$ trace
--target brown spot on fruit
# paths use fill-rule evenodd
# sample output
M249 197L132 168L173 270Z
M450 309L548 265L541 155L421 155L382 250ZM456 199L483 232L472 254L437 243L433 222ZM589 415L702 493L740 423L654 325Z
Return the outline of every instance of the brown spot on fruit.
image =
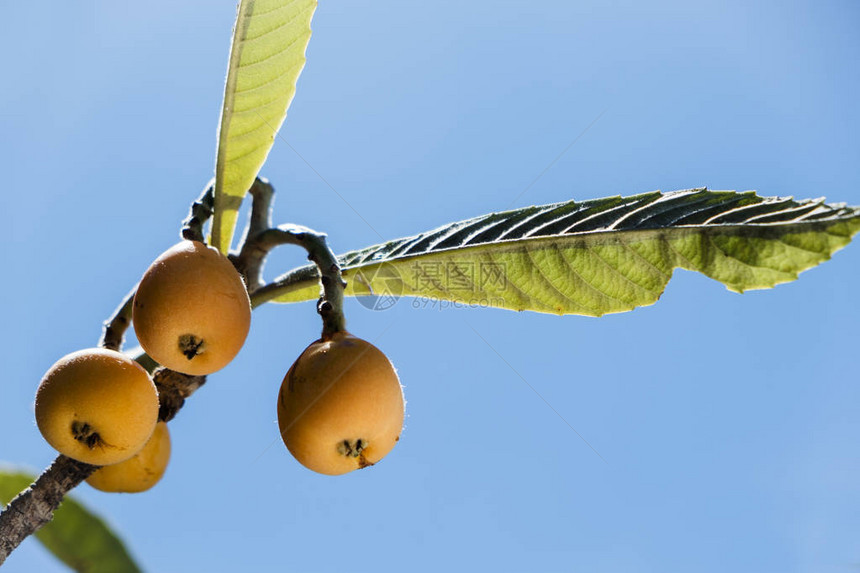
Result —
M76 421L72 421L71 428L74 439L86 445L88 448L93 449L104 444L100 436L88 423L84 422Z
M355 458L360 456L362 452L368 445L367 441L361 439L353 440L349 440L345 439L337 444L337 450L339 454L347 457L351 457Z
M180 351L188 360L191 360L198 355L203 353L204 341L192 334L184 334L179 337L178 343Z

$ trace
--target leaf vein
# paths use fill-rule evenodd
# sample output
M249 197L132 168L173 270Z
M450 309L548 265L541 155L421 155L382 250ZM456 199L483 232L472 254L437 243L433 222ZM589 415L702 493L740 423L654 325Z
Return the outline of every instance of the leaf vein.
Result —
M610 295L602 291L585 278L580 272L576 270L575 265L571 262L566 253L566 250L560 248L558 245L554 244L553 247L560 252L562 258L568 263L568 267L573 274L589 289L594 292L600 297L608 298L620 302L626 306L630 306L627 302ZM602 316L606 312L595 311L594 316ZM587 308L594 309L583 304Z
M546 275L542 267L534 258L533 250L526 247L523 250L534 268L536 268L541 279L553 290L560 296L562 300L569 303L574 301L564 293L556 287L552 280ZM552 308L557 311L563 311L564 307L559 308L557 305L551 305ZM559 257L563 260L565 260L563 256Z
M250 37L246 36L243 41L250 43L251 42L257 41L266 36L273 33L294 22L304 14L307 10L307 8L296 13L293 17L283 21L275 27L255 36ZM264 12L254 12L251 16L256 18L273 14L278 11L293 7L295 4L299 3L298 0L294 0L271 10ZM313 3L310 8L314 8Z
M621 277L633 286L650 294L654 295L658 294L652 290L634 281L628 276L620 271L620 269L615 266L604 258L596 249L588 249L592 254L608 268L614 273Z
M268 54L264 57L254 61L240 62L238 69L240 70L244 70L255 67L281 55L293 48L299 42L308 38L307 32L306 34L304 30L282 48L274 52Z

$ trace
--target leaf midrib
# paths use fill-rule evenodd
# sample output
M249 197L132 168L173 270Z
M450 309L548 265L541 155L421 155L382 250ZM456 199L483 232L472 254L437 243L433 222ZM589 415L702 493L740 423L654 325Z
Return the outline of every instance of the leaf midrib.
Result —
M233 37L231 45L227 76L225 84L224 100L220 124L216 162L215 183L214 193L217 203L222 203L221 197L224 186L224 173L227 163L226 157L228 145L227 134L230 128L236 95L235 90L238 75L236 71L239 67L245 42L245 35L250 24L250 17L253 13L256 0L241 0ZM212 244L221 247L221 224L212 226ZM215 209L221 208L218 204Z

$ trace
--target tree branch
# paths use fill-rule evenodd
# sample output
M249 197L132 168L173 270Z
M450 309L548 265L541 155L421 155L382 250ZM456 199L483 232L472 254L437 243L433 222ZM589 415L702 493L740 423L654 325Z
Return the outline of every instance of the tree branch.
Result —
M49 522L65 496L100 467L77 461L61 454L54 461L36 480L30 487L19 494L0 512L0 566L21 542ZM186 398L206 382L206 376L192 376L162 368L155 371L153 379L159 394L159 420L167 422L172 419L183 406ZM127 294L110 319L103 323L103 332L99 343L100 347L118 351L122 348L125 333L132 322L133 302L137 286ZM183 223L182 235L185 239L204 241L202 228L212 213L212 187L211 182L198 200L192 204L189 216Z
M189 397L206 382L206 376L198 376L188 375L164 368L160 368L153 374L153 381L158 391L159 401L159 421L168 422L172 420L185 403L185 399Z
M26 538L51 520L55 511L68 491L77 486L93 473L98 467L60 455L55 460L30 487L15 497L0 514L0 565L2 565L8 555Z
M327 244L326 235L301 226L287 225L271 228L271 204L274 190L267 180L258 178L250 190L253 198L252 210L247 232L238 255L231 255L230 259L245 278L254 307L283 294L290 285L318 277L321 285L317 310L323 321L323 339L345 329L343 303L345 283L336 257ZM60 454L34 483L0 512L0 565L23 540L50 521L66 494L90 476L99 467L74 460ZM144 354L136 359L152 371L160 402L159 420L167 422L173 419L189 397L206 382L206 377L188 375L159 367ZM315 266L301 267L270 285L262 286L261 275L266 256L275 246L289 244L302 246ZM119 351L122 347L125 333L131 322L135 287L124 299L109 320L105 322L99 346ZM189 216L183 223L182 236L186 239L204 242L203 226L212 214L213 202L213 187L211 182L197 201L192 205Z
M65 496L100 467L75 460L60 454L31 486L13 499L0 513L0 565L21 542L49 522ZM206 382L206 376L193 376L162 368L157 370L153 378L159 393L159 420L166 422L173 419L184 404L185 399Z

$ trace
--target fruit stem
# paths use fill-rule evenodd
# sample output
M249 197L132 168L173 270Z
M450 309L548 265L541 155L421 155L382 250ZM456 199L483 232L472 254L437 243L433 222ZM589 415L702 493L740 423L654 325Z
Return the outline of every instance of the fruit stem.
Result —
M320 296L317 306L317 310L323 321L322 340L328 339L334 334L345 330L345 317L343 312L344 290L346 283L342 277L341 270L335 255L327 244L325 234L317 233L307 229L300 234L303 238L303 245L308 252L308 259L316 265L320 274Z
M343 311L344 290L346 283L342 277L340 266L336 256L327 244L326 235L303 226L291 224L286 224L273 228L267 229L254 237L255 248L266 254L277 245L291 244L303 247L308 253L308 259L316 265L321 287L317 310L323 321L322 339L327 339L335 333L345 331L345 319Z

